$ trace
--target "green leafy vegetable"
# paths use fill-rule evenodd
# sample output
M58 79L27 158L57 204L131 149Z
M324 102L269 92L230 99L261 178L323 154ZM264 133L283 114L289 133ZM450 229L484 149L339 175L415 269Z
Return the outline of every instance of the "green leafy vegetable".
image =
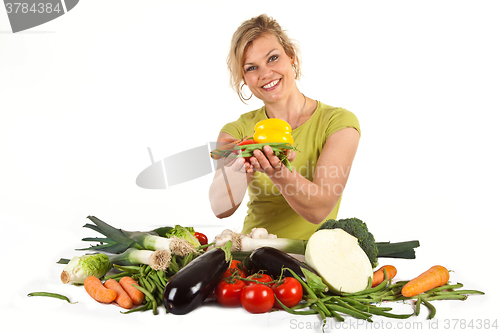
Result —
M66 283L83 284L86 278L90 276L94 276L98 278L102 278L111 269L111 265L108 255L101 253L90 255L76 256L72 259L68 263L61 274L61 281L66 284Z
M126 235L126 231L121 229L117 229L111 226L94 216L88 216L87 218L91 220L94 224L85 223L84 227L92 229L106 236L106 238L83 238L82 241L95 241L101 243L98 245L93 245L87 248L79 249L77 250L100 250L105 251L109 253L121 253L130 248L142 249L142 247L133 240Z
M198 240L195 236L195 232L193 228L191 227L184 227L180 225L175 225L175 227L168 232L166 233L166 237L170 238L174 236L187 241L191 244L196 248L202 245L200 243Z

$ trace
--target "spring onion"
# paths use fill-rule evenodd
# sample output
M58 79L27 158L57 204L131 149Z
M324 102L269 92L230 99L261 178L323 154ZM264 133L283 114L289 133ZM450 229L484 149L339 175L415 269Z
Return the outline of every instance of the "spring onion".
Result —
M302 240L282 238L277 238L269 233L268 238L253 238L248 235L235 232L228 232L227 230L214 238L214 247L221 247L229 241L232 241L232 246L231 251L236 252L250 252L260 247L271 247L287 253L300 254L305 254L306 241ZM262 231L258 231L259 235L263 235Z
M192 252L197 252L194 246L186 240L175 236L168 238L152 235L148 233L140 232L134 232L127 235L136 242L142 247L147 250L167 250L171 252L176 255L184 256Z
M151 266L152 269L165 271L169 267L171 260L171 252L168 250L162 249L154 251L150 250L140 250L133 248L129 248L124 252L110 257L110 262L113 264L122 266L135 265L145 264Z

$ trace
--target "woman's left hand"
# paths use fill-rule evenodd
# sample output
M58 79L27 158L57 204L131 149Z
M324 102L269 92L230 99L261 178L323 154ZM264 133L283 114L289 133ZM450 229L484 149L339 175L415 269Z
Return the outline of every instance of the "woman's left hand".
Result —
M271 147L267 145L263 147L263 151L259 150L254 150L253 153L254 156L250 158L251 169L247 169L247 172L257 171L265 173L269 176L271 176L280 171L284 168L286 169L286 167L275 154ZM289 162L293 161L296 155L295 151L286 150L285 153L287 155Z

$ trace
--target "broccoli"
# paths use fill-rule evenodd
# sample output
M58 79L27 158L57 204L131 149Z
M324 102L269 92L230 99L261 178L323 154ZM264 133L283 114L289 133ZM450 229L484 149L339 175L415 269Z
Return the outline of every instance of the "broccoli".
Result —
M370 233L366 224L361 220L357 218L349 218L347 219L341 219L337 220L331 219L326 220L317 230L326 229L333 229L338 228L342 229L358 239L359 244L369 258L373 268L378 267L378 258L383 257L398 258L413 259L416 257L414 248L419 246L419 240L394 243L386 242L376 242L374 236Z

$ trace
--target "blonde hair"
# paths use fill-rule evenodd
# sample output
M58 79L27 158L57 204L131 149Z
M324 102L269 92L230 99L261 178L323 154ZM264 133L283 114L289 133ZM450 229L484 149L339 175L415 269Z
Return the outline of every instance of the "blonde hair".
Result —
M264 14L258 16L243 22L233 35L231 42L230 51L227 58L227 63L230 74L230 84L237 93L240 99L245 103L245 99L241 91L244 74L243 69L243 58L246 50L253 41L265 33L270 33L277 37L279 42L285 51L286 55L294 59L293 67L295 74L295 79L299 79L301 74L300 67L299 50L297 45L293 43L286 33L274 19Z

